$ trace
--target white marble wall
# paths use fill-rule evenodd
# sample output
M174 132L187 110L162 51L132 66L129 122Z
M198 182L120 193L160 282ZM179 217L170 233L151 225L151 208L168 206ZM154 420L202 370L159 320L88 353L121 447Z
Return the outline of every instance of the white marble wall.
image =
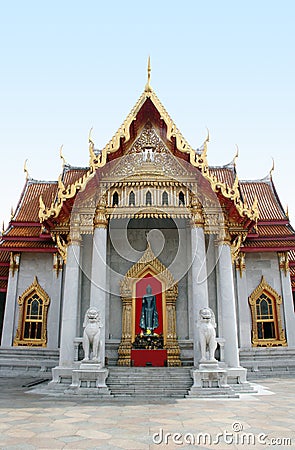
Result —
M62 282L63 275L60 271L58 278L53 268L53 254L33 253L22 253L21 255L16 293L14 301L16 306L13 325L13 338L14 336L18 325L19 309L17 302L18 298L33 282L36 275L40 285L50 297L50 304L48 308L47 335L48 341L47 348L54 349L58 349L60 328L60 310ZM16 273L14 277L18 277ZM11 302L13 299L9 299Z

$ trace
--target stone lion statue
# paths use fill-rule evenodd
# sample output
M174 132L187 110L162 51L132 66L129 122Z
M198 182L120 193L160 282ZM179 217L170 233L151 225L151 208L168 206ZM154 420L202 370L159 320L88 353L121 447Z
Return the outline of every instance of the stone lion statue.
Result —
M90 307L85 314L83 326L84 328L83 339L83 343L84 357L83 361L90 361L91 349L92 351L92 362L99 362L100 335L100 330L102 326L98 309L95 307Z
M199 312L198 326L199 332L199 341L201 353L201 358L200 362L212 361L216 361L214 356L217 345L215 328L216 328L215 316L213 312L210 308L202 308ZM208 352L209 358L207 358L207 350Z

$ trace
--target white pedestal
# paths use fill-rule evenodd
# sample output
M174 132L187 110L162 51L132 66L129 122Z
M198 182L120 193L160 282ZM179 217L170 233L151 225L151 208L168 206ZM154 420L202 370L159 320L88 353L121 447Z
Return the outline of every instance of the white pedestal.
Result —
M90 361L81 363L80 368L72 370L72 383L69 387L65 392L66 393L82 395L87 395L110 396L111 394L109 389L106 384L106 380L108 376L109 372L107 368L102 368L100 364Z
M233 398L238 396L232 388L228 385L227 380L227 370L219 367L218 362L212 361L207 361L199 364L198 369L193 370L191 374L194 381L194 383L189 392L189 397L214 397Z

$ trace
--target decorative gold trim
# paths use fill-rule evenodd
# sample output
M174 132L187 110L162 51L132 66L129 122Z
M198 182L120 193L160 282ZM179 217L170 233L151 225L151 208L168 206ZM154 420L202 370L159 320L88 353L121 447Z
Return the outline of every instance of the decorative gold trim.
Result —
M239 273L241 279L243 276L243 274L246 269L245 254L245 253L240 251L238 254L238 255L235 260L235 265L236 269Z
M252 324L252 343L254 347L261 346L271 347L274 346L286 346L287 344L284 328L283 330L282 326L281 309L282 299L280 295L268 284L263 275L261 281L257 287L252 293L249 298L249 303L251 308ZM258 339L257 320L256 301L263 293L272 300L272 303L274 315L274 320L276 339Z
M196 151L190 146L172 120L153 90L149 84L149 89L145 90L140 97L126 119L110 141L101 151L95 152L93 140L89 137L90 169L79 180L65 188L60 178L58 186L57 200L48 208L44 207L44 202L40 200L40 206L39 217L41 222L53 217L57 217L62 207L64 201L74 197L78 191L84 188L86 184L93 175L97 168L103 167L106 163L108 154L116 152L119 148L122 140L126 142L130 141L130 128L131 124L136 118L138 112L148 98L152 101L167 126L167 134L166 136L168 140L175 139L177 149L183 153L189 154L190 158L190 163L195 167L199 168L203 176L210 182L212 189L215 193L220 193L226 198L232 200L241 217L247 217L251 220L257 222L259 215L257 204L255 201L250 208L242 201L237 179L232 187L228 186L227 184L217 180L217 178L209 173L209 168L207 160L207 145L209 138L209 134L204 143L201 154Z
M281 271L283 271L285 276L286 276L290 269L289 266L289 261L288 252L278 252L279 263L279 267Z
M56 277L58 278L59 274L62 270L63 266L63 261L60 254L58 253L54 253L53 258L53 269L56 273Z
M176 333L176 312L175 305L178 293L178 286L172 275L169 271L155 256L149 243L144 254L136 264L129 269L121 283L120 289L123 306L122 315L122 337L118 352L119 357L118 361L118 365L127 366L131 366L131 353L132 343L135 337L135 302L136 298L135 289L136 283L147 274L150 274L158 279L162 284L163 290L162 294L163 316L163 331L167 352L167 362L168 366L181 366L180 355L180 351Z
M53 232L52 234L52 238L55 243L56 243L59 253L61 256L65 264L66 264L67 260L67 244L66 242L60 234L61 233L57 233Z
M16 253L10 252L10 264L9 268L12 274L12 277L14 277L16 271L18 271L19 267L20 257L20 253Z
M18 299L19 309L19 313L18 326L14 340L13 345L16 346L33 346L46 347L47 341L47 317L48 307L50 302L50 298L48 295L40 285L36 276L33 283L28 287ZM42 326L41 331L41 339L28 339L24 338L24 331L26 311L26 302L33 294L37 294L39 298L41 298L43 302Z

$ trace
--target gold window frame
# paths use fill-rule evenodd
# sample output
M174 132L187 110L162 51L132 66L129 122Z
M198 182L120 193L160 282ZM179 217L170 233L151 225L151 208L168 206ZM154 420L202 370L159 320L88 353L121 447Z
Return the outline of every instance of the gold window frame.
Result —
M268 347L277 346L286 346L287 344L284 328L283 330L282 326L281 307L282 301L282 297L268 284L263 275L261 281L257 287L252 293L249 298L249 302L251 310L252 324L252 345L255 347L259 347L264 346ZM272 304L272 309L273 319L266 319L262 320L257 317L257 312L256 301L260 298L263 293L267 298L271 300ZM275 338L262 339L258 337L258 323L262 322L273 322L275 331Z
M18 299L19 311L18 327L16 333L13 344L15 346L31 346L46 347L47 343L47 321L48 307L50 303L50 298L43 288L39 284L37 277L36 276L33 282L23 293ZM37 295L42 301L42 305L43 307L41 319L35 320L30 321L32 322L41 323L41 337L37 339L25 338L25 326L28 321L27 318L27 308L28 302L32 297L33 295Z

